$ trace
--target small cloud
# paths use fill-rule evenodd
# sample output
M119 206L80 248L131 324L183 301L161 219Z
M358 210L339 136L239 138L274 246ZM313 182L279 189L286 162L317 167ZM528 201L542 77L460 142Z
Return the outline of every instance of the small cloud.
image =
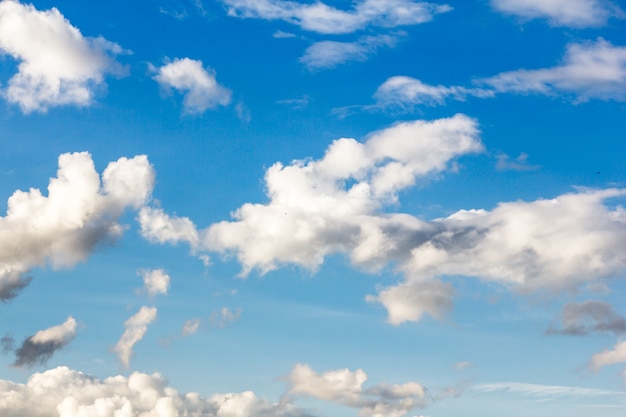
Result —
M621 335L626 333L626 320L615 312L613 308L610 304L604 302L591 300L580 303L572 303L566 304L563 308L560 320L561 321L560 328L556 328L551 326L546 330L546 334L554 334L583 336L595 332L611 332L617 335Z
M462 370L470 368L473 368L474 366L471 362L467 361L463 361L455 364L454 367L457 370Z
M143 278L145 291L151 296L159 294L167 295L169 289L170 283L170 276L162 269L158 269L152 270L148 269L138 270L137 274Z
M229 325L237 321L240 317L242 312L241 308L236 309L238 310L233 311L226 307L223 307L220 311L214 312L210 315L209 319L212 325L221 328L227 327Z
M202 320L199 318L195 318L187 320L186 320L181 330L181 336L185 337L193 334L197 332L201 324Z
M309 96L305 95L299 98L279 100L275 103L289 106L294 109L299 110L306 108L309 104L311 100Z
M142 306L139 311L125 322L125 330L117 344L111 349L118 357L121 363L125 368L129 367L130 360L133 353L133 346L143 338L147 330L147 326L155 320L157 315L157 309L153 307Z
M304 54L299 61L306 66L309 70L316 70L332 68L344 63L354 61L360 62L365 61L382 47L395 47L398 37L390 35L380 35L376 36L364 36L360 38L355 42L321 41L315 43L307 48Z
M296 35L292 33L286 32L279 30L278 30L271 35L275 38L279 39L294 38L296 37Z
M215 72L209 68L203 68L202 61L185 58L181 58L168 63L157 69L157 74L153 77L164 89L173 88L180 92L184 93L183 105L186 113L193 114L200 114L210 109L214 109L219 106L226 106L230 103L232 94L230 90L217 83Z
M241 121L245 123L249 123L251 121L251 117L249 109L242 103L238 103L235 107L235 111L238 117Z
M527 153L521 152L519 156L513 159L509 155L502 153L496 155L496 169L500 171L510 170L519 171L525 171L536 170L541 167L538 165L532 165L528 163L528 157L529 157Z
M68 345L75 337L77 324L74 318L71 315L64 323L39 331L32 336L26 338L19 348L15 349L16 358L13 365L18 367L40 365L45 364L52 356L56 351L61 349ZM4 351L13 350L13 338L6 336L2 340L2 347Z

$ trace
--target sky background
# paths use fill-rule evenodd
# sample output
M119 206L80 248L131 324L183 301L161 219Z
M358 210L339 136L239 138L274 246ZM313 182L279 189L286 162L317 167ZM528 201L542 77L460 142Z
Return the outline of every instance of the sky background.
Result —
M626 4L601 0L487 0L432 2L386 0L303 2L272 0L189 0L21 2L0 1L0 395L0 413L9 417L329 416L336 417L623 416L626 409L626 228L624 159L626 155Z

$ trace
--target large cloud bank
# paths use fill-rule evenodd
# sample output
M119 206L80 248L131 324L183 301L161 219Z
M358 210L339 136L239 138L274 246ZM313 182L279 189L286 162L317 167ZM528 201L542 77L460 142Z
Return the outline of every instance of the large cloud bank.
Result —
M140 208L151 195L155 174L146 156L142 155L130 159L124 157L108 164L101 177L96 171L90 153L83 152L63 154L59 157L59 165L57 176L49 181L48 195L44 196L40 190L16 191L8 200L7 216L0 217L0 299L5 301L11 298L28 283L31 269L49 264L54 268L70 267L85 259L100 245L112 241L122 234L123 228L117 221L126 208Z

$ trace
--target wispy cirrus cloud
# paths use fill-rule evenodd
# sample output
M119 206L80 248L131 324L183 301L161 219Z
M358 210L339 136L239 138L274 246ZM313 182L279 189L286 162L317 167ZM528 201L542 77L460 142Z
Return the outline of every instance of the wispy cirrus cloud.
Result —
M567 47L561 64L553 67L531 70L523 69L501 73L491 77L476 79L473 87L434 85L429 85L418 79L406 76L397 76L391 77L378 87L373 97L376 101L375 105L353 106L349 109L413 111L417 106L425 105L432 106L445 105L448 100L464 101L471 97L482 98L492 98L500 94L535 94L549 96L560 96L571 97L574 102L584 102L592 99L622 101L626 101L626 47L613 45L601 38L593 42L570 43Z
M2 93L8 102L19 105L23 113L45 112L52 107L68 105L87 106L92 104L96 89L104 87L104 79L106 74L121 75L125 72L123 68L113 57L126 52L120 46L101 37L95 38L84 37L79 30L74 26L55 8L45 11L39 11L32 5L22 4L16 1L1 1L0 6L0 52L9 55L19 62L17 74L9 79L7 88Z
M316 70L332 68L348 62L360 62L365 61L383 47L388 47L393 48L398 41L398 37L394 35L378 35L376 36L364 36L353 42L325 41L317 42L310 46L306 49L304 55L300 58L300 62L306 66L309 70Z
M624 18L624 12L614 3L608 0L491 0L492 7L503 13L519 17L523 19L547 19L550 24L554 26L560 26L580 28L604 26L611 17Z
M434 16L452 10L451 6L410 0L365 0L357 2L351 10L341 10L321 2L309 3L301 3L293 1L277 0L222 0L226 7L230 16L242 18L252 18L268 20L281 20L298 26L304 30L327 34L339 34L352 33L370 26L375 26L389 28L420 24L433 20Z

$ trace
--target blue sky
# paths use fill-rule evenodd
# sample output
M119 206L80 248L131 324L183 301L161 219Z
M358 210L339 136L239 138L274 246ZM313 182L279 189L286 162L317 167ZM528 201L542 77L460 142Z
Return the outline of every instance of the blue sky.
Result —
M626 407L626 283L625 141L626 121L626 6L606 0L488 0L433 2L386 0L306 2L271 0L155 0L136 2L33 1L0 1L0 346L0 411L8 417L330 416L335 417L622 416Z

